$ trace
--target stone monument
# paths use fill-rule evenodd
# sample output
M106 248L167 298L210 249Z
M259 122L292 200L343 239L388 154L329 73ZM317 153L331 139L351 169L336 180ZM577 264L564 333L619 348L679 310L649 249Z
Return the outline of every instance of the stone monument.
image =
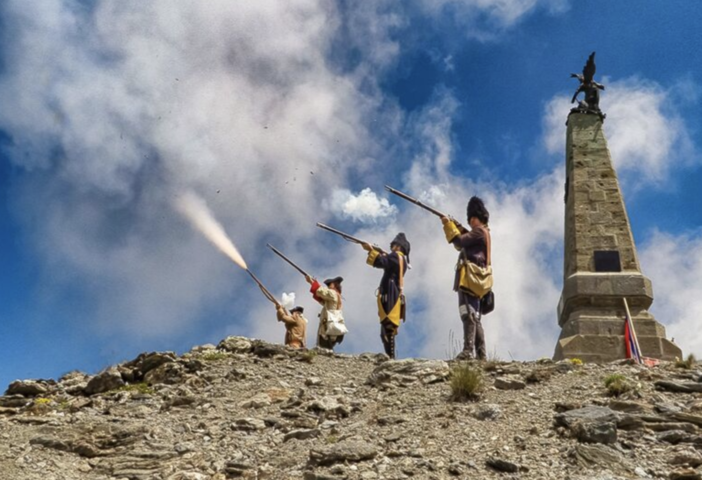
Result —
M665 328L647 311L653 301L652 282L642 274L628 217L603 130L604 116L597 105L582 103L569 114L567 124L564 265L564 285L558 308L558 320L562 331L555 349L554 359L579 358L584 361L605 362L626 357L624 334L625 313L624 298L628 303L643 357L671 360L682 355L680 348L665 338ZM594 53L587 62L594 76ZM597 84L597 89L605 88Z

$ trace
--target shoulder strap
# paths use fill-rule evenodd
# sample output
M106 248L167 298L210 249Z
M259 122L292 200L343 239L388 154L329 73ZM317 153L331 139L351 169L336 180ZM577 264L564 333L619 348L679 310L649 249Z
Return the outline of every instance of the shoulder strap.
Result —
M403 288L404 280L403 282L404 259L402 254L398 253L397 252L399 264L399 282L400 294L404 293L403 292Z
M487 265L490 266L491 264L491 236L489 228L485 225L485 230L487 234L486 236L487 252Z

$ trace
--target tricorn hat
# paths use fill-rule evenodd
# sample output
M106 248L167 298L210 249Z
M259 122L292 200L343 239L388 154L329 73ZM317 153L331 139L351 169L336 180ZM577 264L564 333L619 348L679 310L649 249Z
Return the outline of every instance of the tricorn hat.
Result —
M343 278L340 276L336 276L338 277L326 279L323 283L328 286L332 283L340 284L343 282Z
M403 232L399 232L396 236L392 241L390 246L397 245L400 249L407 257L407 262L410 263L409 261L410 247L410 243Z
M304 311L304 308L301 306L297 306L290 310L290 314L291 313L299 312L301 315Z
M484 204L483 200L476 196L470 197L467 207L467 217L469 221L473 216L479 219L483 224L487 224L489 220L489 213Z

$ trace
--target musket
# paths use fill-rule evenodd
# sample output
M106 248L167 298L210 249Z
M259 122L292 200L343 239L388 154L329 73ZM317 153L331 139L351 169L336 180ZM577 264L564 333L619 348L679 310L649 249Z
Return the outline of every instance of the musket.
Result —
M338 230L321 223L317 223L316 226L325 230L340 236L344 239L350 242L358 244L370 244L373 250L375 250L384 255L386 252L376 245L362 240L356 237L350 235Z
M258 285L262 292L266 298L277 306L281 304L270 292L254 274L247 267L246 271Z
M460 222L453 217L438 210L432 207L427 205L419 200L404 193L385 184L385 189L394 194L422 208L439 217L444 217L448 218L453 221L456 226L459 230L466 230Z
M266 245L271 249L271 250L288 263L299 272L304 276L307 278L308 277L312 278L309 274L297 265L276 248L269 244Z

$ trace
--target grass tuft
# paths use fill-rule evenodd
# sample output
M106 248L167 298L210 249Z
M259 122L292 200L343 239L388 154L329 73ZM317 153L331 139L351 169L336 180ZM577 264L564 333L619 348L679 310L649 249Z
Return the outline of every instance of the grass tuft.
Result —
M300 355L300 360L305 362L308 363L313 363L318 354L319 353L315 350L307 350Z
M680 359L676 357L674 366L677 368L690 370L694 368L697 362L696 358L694 354L690 353L685 360Z
M224 352L220 351L213 350L209 350L202 354L201 358L205 361L210 362L215 362L223 360L228 358L228 354Z
M474 401L479 398L485 386L481 370L466 363L462 363L453 367L450 372L449 382L451 391L451 400L456 401Z
M604 380L604 384L610 396L618 397L623 394L632 390L633 386L625 376L621 374L614 374L607 376Z
M138 382L140 383L127 384L115 390L117 391L136 392L147 395L151 395L156 392L145 382Z

